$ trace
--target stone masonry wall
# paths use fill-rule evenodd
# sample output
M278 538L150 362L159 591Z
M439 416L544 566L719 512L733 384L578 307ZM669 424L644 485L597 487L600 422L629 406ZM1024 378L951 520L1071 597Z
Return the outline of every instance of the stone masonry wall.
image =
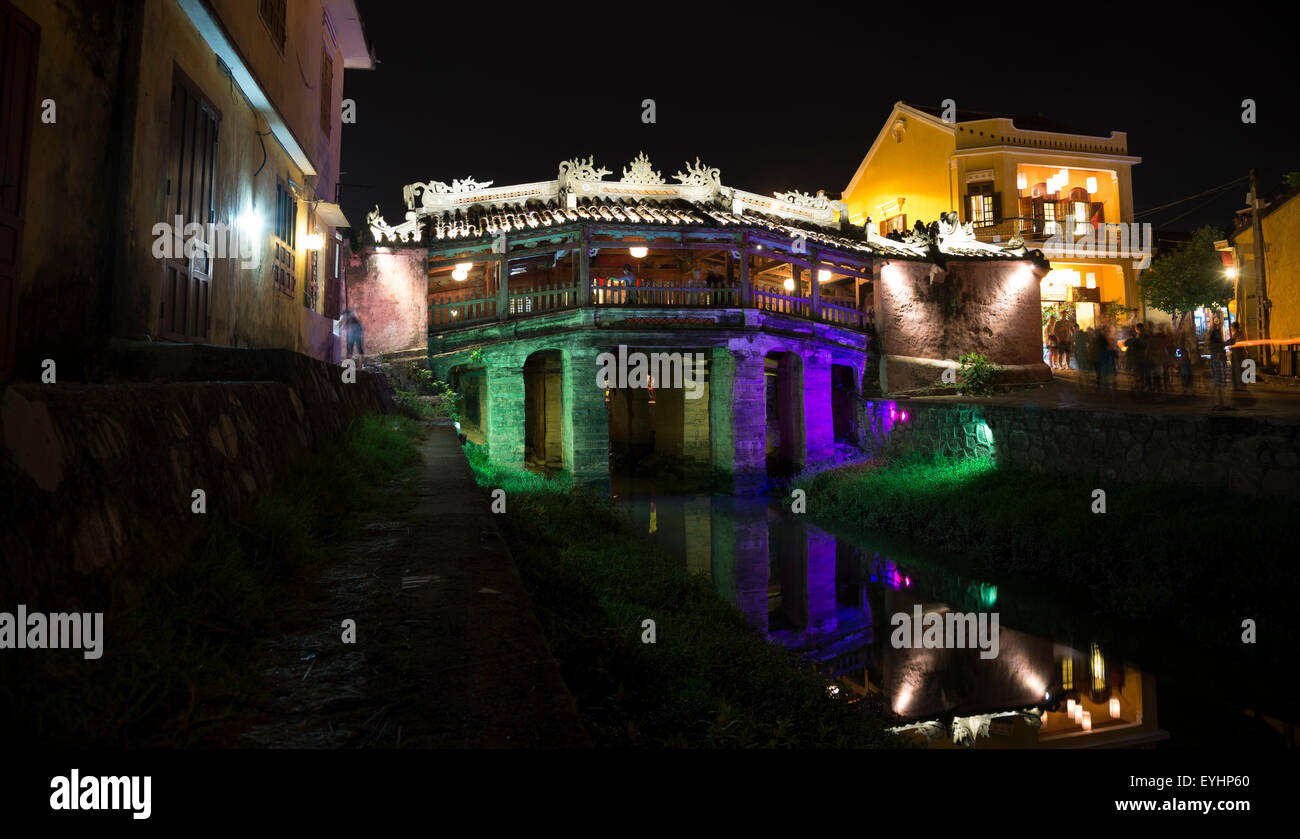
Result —
M1250 495L1300 499L1300 421L1289 419L1129 413L905 399L875 402L863 409L861 420L870 437L907 450L937 451L957 456L992 456L999 464L1034 471L1086 474L1109 480L1179 482Z
M276 482L299 457L322 446L358 415L392 409L391 395L383 378L359 371L354 383L342 383L341 369L291 352L226 350L204 363L241 368L245 374L261 369L262 381L146 381L110 384L17 384L6 387L0 400L0 493L5 497L0 596L78 598L95 590L96 582L135 574L149 561L180 561L206 523L218 517L237 517ZM206 515L191 512L195 488L206 492ZM151 358L136 367L154 369Z

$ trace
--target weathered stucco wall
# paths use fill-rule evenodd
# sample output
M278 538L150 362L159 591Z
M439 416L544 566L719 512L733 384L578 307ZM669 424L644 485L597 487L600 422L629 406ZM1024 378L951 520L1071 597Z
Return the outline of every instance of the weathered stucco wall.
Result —
M103 385L13 384L0 396L0 492L6 500L0 591L39 599L41 595L80 596L109 576L131 575L147 561L183 559L190 541L213 517L237 517L302 455L321 446L359 415L391 409L391 395L383 378L359 371L355 383L344 383L337 367L284 351L202 351L195 364L184 363L192 348L181 348L168 355L137 357L134 372L174 381ZM210 373L224 370L233 381L180 381L186 372ZM208 513L202 517L190 511L193 489L204 489Z
M931 263L896 261L883 265L873 291L878 334L883 355L881 387L887 392L897 392L939 384L944 367L955 366L960 355L977 352L1008 369L1001 381L1036 381L1050 379L1050 372L1041 359L1041 322L1038 279L1042 272L1031 260L1001 261L950 261L945 269Z
M351 307L361 320L365 335L366 354L384 354L428 347L427 274L425 268L425 251L421 249L379 249L368 247L348 261L345 273L346 305Z
M1245 494L1300 499L1300 421L1256 418L1145 414L899 399L878 401L863 412L863 426L878 443L963 457L992 456L999 464L1034 471L1086 474L1109 480L1187 483Z
M158 338L164 265L153 253L154 225L175 220L168 207L177 195L168 158L175 125L171 112L174 71L187 75L220 114L214 177L213 222L231 226L248 210L259 216L250 266L239 252L214 260L208 303L211 322L206 342L230 346L284 348L325 358L329 350L303 296L310 259L305 247L310 204L299 202L295 284L292 295L279 290L272 281L271 241L277 182L289 179L327 201L334 197L342 132L337 113L329 132L321 128L319 85L322 47L333 54L334 103L341 97L344 72L341 53L324 38L319 6L289 3L289 50L307 43L288 64L273 44L254 3L220 0L216 9L312 159L319 174L308 179L273 136L257 136L266 129L175 0L59 0L16 0L17 7L41 27L35 100L54 102L54 122L43 122L38 111L33 127L18 295L17 379L36 380L42 358L55 358L65 378L94 379L92 349L112 338ZM316 311L324 311L327 248L321 252L322 276ZM330 230L317 223L328 242Z

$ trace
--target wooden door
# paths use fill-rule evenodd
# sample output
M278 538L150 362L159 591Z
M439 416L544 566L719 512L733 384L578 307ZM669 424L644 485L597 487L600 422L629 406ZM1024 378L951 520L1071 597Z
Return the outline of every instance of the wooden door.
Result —
M39 39L39 27L7 2L0 0L0 382L13 378L18 282L26 200L28 160L32 130L36 114L35 88Z
M158 334L162 338L180 341L200 342L209 338L210 320L209 300L215 242L208 235L215 220L214 182L220 114L194 83L177 68L174 72L171 108L167 181L166 222L174 228L171 255L165 259ZM191 224L200 226L201 236L185 230ZM231 258L229 238L223 244Z

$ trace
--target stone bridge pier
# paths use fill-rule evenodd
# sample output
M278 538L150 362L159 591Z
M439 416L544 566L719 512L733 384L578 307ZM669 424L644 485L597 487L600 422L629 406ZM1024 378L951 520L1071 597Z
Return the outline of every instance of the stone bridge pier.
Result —
M461 422L468 439L487 446L491 461L502 466L565 475L578 485L608 487L612 474L670 474L736 494L757 493L770 481L834 459L836 438L857 420L852 393L859 393L866 359L866 334L819 325L814 329L756 329L744 323L737 328L684 331L625 330L584 324L531 337L501 334L514 331L509 324L477 330L455 350L430 354L430 371L462 393ZM611 382L597 376L612 363L626 371L636 357L647 359L653 373L647 382L628 376Z

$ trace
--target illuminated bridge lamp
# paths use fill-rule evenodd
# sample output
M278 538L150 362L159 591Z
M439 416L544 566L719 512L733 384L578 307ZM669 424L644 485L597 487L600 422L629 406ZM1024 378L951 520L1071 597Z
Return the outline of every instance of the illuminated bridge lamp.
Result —
M629 252L632 257L637 259L641 259L647 256L649 248L641 246L637 246L629 248Z
M1109 701L1109 715L1113 718L1119 718L1121 713L1120 702L1119 698L1111 698Z

